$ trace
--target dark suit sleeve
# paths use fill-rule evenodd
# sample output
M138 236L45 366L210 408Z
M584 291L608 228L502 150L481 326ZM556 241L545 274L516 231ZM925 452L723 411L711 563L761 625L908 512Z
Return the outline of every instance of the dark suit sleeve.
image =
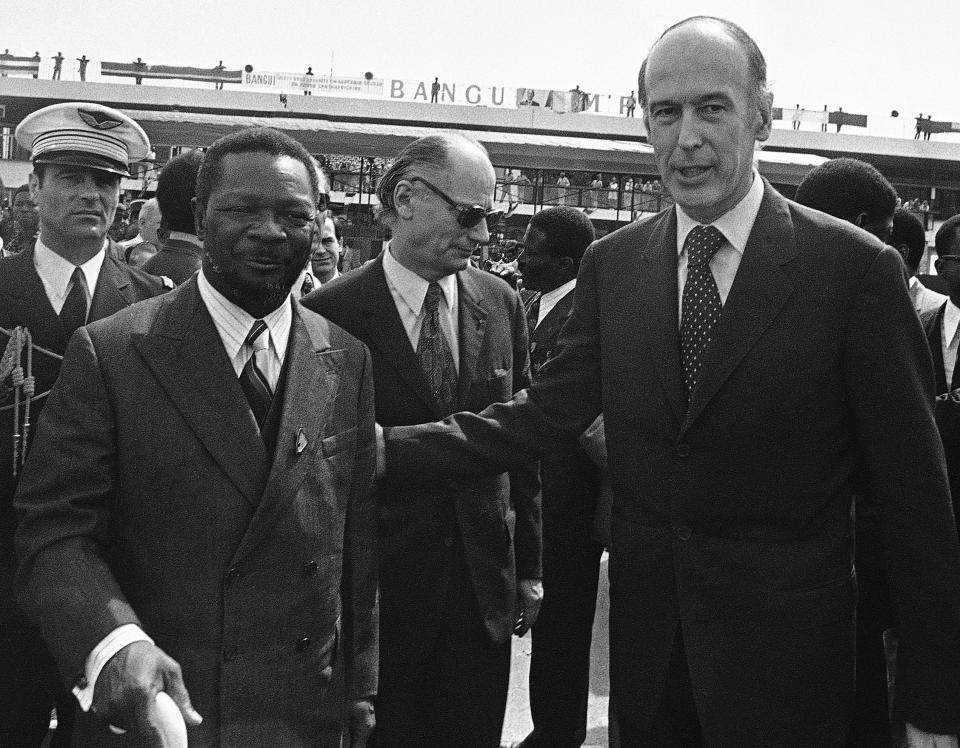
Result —
M377 514L372 486L376 464L375 421L372 367L369 351L363 346L360 386L357 407L357 447L353 479L345 529L343 578L341 591L345 617L343 629L344 645L343 649L346 660L346 698L355 699L376 694L378 681Z
M387 471L391 477L401 480L428 473L440 477L451 478L477 474L494 474L519 468L532 459L538 459L559 444L572 443L601 412L599 310L601 263L593 245L587 251L580 268L572 313L561 331L558 343L559 354L541 368L533 385L521 391L508 403L491 405L479 414L458 413L439 423L385 428Z
M107 563L116 459L114 412L98 363L97 354L87 330L81 327L69 342L59 380L39 421L36 439L20 483L15 503L22 517L15 537L20 564L17 577L17 601L40 630L68 683L82 673L87 655L108 633L121 624L140 623L120 589Z
M932 733L956 733L960 728L960 557L941 442L935 425L933 409L933 372L930 354L903 280L900 259L894 250L885 248L863 277L844 336L844 374L860 450L870 475L870 489L878 502L885 559L900 636L895 710L898 717Z
M511 500L515 513L516 521L514 536L514 545L516 564L516 575L518 579L538 579L542 577L541 557L542 553L542 531L541 486L539 474L539 463L534 460L514 469L509 472ZM513 343L513 393L522 390L530 385L530 368L528 331L525 313L519 298L514 307L512 339Z

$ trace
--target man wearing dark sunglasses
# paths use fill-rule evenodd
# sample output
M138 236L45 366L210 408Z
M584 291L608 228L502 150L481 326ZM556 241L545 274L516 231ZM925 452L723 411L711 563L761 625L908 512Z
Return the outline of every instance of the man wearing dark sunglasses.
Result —
M464 480L383 481L376 493L380 516L381 659L375 746L499 746L509 678L511 633L524 634L538 615L541 592L541 535L538 473L535 462L513 472ZM378 185L382 221L393 231L390 246L379 258L305 298L303 302L367 343L373 356L377 420L384 425L409 425L435 420L462 409L478 412L491 403L507 400L530 380L526 320L518 295L505 282L468 264L474 249L488 242L496 174L482 146L457 134L422 137L403 150Z

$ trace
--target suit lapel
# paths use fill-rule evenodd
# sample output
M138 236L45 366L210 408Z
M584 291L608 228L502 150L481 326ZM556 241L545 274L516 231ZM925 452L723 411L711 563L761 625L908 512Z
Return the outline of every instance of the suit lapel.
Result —
M93 321L105 318L128 306L136 301L129 290L129 276L114 258L112 254L112 247L108 247L92 298L88 320Z
M36 342L43 341L44 346L61 353L65 350L67 342L57 314L47 296L46 291L33 263L33 249L25 249L21 254L6 261L2 271L11 274L12 278L5 284L14 304L21 310L19 314L12 315L20 325L27 326ZM0 317L8 316L5 312Z
M441 414L435 397L429 388L398 312L383 271L382 256L375 261L355 272L363 273L363 281L357 301L359 314L363 317L363 338L370 348L382 352L380 363L394 367L399 377L439 420Z
M731 373L753 347L778 314L793 292L793 283L782 266L797 256L797 250L793 227L786 201L765 184L765 194L717 327L717 338L705 354L700 384L694 393L682 432L692 423L718 391Z
M685 406L679 348L677 278L676 216L673 209L648 223L650 234L641 234L640 260L635 267L640 277L626 286L644 290L638 295L640 330L650 338L650 349L654 352L662 387L678 422L682 422Z
M201 299L195 277L165 297L165 304L148 335L134 340L134 344L157 379L191 429L250 504L255 505L259 502L269 465L265 447L257 426L213 322Z
M460 359L457 392L457 406L463 407L477 371L477 364L484 339L487 313L483 307L483 294L470 276L469 270L458 272L459 334Z
M937 311L928 318L925 325L925 332L935 368L936 394L947 393L950 389L946 380L942 344L942 329L946 306L946 301ZM957 378L956 370L953 379Z
M304 314L299 304L294 303L294 312L287 352L288 361L281 420L274 457L266 487L254 518L234 557L236 561L255 548L293 501L308 471L315 463L314 456L320 448L331 399L337 394L342 363L342 351L331 350L326 319L308 312Z

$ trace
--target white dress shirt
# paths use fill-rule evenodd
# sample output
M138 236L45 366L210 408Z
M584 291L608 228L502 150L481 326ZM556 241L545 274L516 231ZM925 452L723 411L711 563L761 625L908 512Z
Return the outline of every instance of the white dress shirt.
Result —
M210 284L201 269L198 275L198 286L201 297L209 312L236 374L238 378L248 360L253 354L253 349L243 343L256 318L227 299ZM272 390L276 389L280 371L286 354L292 319L292 307L289 295L283 304L262 319L266 324L269 332L270 342L266 369L262 371L270 385Z
M539 300L539 308L537 321L535 327L539 326L556 304L570 292L574 290L576 283L576 278L575 278L562 285L548 292L543 293Z
M958 335L958 327L960 327L960 309L948 297L941 328L941 342L945 377L948 391L950 390L953 378L954 369L957 357L958 345L960 345L960 335Z
M387 284L412 347L416 351L425 314L423 307L429 282L399 263L389 249L384 253L383 266ZM443 293L443 297L440 304L440 325L449 345L455 366L459 374L458 307L458 287L455 273L442 278L437 281Z
M75 265L45 245L41 234L36 241L33 258L34 266L44 287L47 297L58 316L65 302L67 296L72 287L72 277ZM105 238L102 249L80 266L87 283L87 309L89 309L105 257L108 242Z
M748 239L759 211L763 196L763 182L755 170L752 183L748 192L738 204L711 224L722 233L726 241L716 253L709 264L720 294L721 304L725 303L735 278ZM678 204L676 208L677 218L678 285L678 325L682 312L682 295L688 272L688 259L683 246L689 232L696 226L700 224L685 213Z
M247 361L253 354L252 348L244 345L244 341L256 318L227 299L208 282L201 269L197 276L200 295L214 323L228 357L238 378ZM91 652L86 659L84 671L85 683L74 687L73 691L83 711L88 711L92 703L96 681L103 667L120 650L137 641L154 641L136 624L125 624L110 632ZM290 297L276 309L262 318L267 326L270 341L266 366L263 372L272 389L276 389L280 371L286 354L292 322L292 309Z

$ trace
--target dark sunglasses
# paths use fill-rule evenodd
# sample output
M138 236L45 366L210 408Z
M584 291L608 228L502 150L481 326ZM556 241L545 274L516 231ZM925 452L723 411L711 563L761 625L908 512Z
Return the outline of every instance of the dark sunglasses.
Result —
M488 210L478 205L469 205L458 203L451 198L438 188L422 177L414 176L408 181L415 182L420 182L451 206L455 210L457 223L465 229L473 228L483 220L487 222L488 231L493 229L501 219L503 212L498 210Z

